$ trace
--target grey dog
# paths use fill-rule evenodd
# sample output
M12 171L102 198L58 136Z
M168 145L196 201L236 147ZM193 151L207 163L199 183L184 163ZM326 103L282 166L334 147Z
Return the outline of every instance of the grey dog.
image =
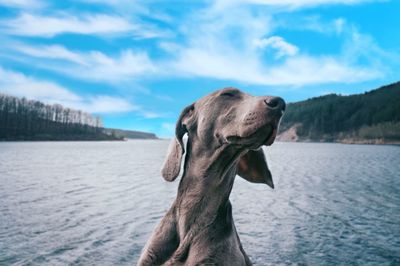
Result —
M286 106L284 100L278 97L265 96L259 97L252 96L234 88L226 88L208 95L187 107L182 112L177 122L175 136L171 143L162 171L162 175L166 181L174 181L180 173L182 157L185 153L183 135L188 134L183 172L178 189L177 196L170 209L156 228L144 249L138 263L139 266L156 265L252 265L242 246L233 221L231 204L229 198L236 174L253 183L264 183L274 188L272 177L267 165L261 145L272 145L276 136L279 123Z

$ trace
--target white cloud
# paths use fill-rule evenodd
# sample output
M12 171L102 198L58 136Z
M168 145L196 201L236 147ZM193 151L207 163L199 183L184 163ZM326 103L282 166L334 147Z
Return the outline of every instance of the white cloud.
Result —
M188 49L184 48L180 51L179 58L171 63L171 69L175 71L175 74L189 76L208 77L226 80L233 80L251 83L262 84L264 79L260 71L261 66L259 66L257 61L251 58L247 58L246 56L226 51L225 53L221 52L197 48L190 48Z
M261 63L258 59L258 55L255 51L252 41L266 35L270 31L271 17L263 12L261 12L255 15L247 9L233 9L228 12L222 12L216 9L211 8L192 16L183 25L181 30L186 39L186 46L167 43L162 44L162 48L171 52L172 57L164 68L172 75L207 77L260 84L263 78L259 71L262 67Z
M13 47L14 49L28 55L35 57L47 58L52 59L60 59L69 61L84 65L87 65L85 58L80 54L69 50L62 46L58 45L52 45L36 46L18 45Z
M254 41L254 45L259 48L263 49L269 47L273 48L277 50L277 58L279 58L285 56L292 56L297 54L299 50L298 47L285 41L282 37L278 36L272 36L268 38L257 39Z
M131 50L126 50L121 52L118 57L111 57L97 51L89 53L88 60L89 66L74 70L68 70L66 73L87 79L102 81L118 82L131 79L138 76L147 75L156 71L156 69L146 52L138 52L136 53Z
M112 16L104 14L84 15L76 16L68 15L64 13L52 16L46 16L34 15L27 13L23 13L18 17L13 19L3 20L0 21L0 27L9 34L27 36L53 37L53 36L65 33L90 34L104 35L128 33L137 38L151 38L164 36L171 34L146 25L142 23L133 23L121 16Z
M296 46L287 42L279 36L273 36L266 39L262 37L270 35L274 27L273 22L268 15L258 11L255 16L248 8L238 7L226 12L213 8L200 13L199 18L195 16L188 20L184 26L191 30L183 30L188 44L179 46L168 43L161 44L163 48L175 56L168 62L164 68L169 70L172 75L179 76L212 78L222 80L231 80L248 84L267 85L292 85L297 86L338 82L351 83L375 79L381 77L382 73L375 64L360 66L356 61L349 61L342 53L326 55L312 55L304 53ZM277 50L277 57L281 57L281 60L259 53L258 49L269 47ZM339 21L338 26L344 23Z
M282 17L276 16L275 24L277 31L282 29L286 31L288 30L301 31L310 31L322 34L329 35L335 35L339 36L347 31L351 28L351 24L343 17L337 17L333 19L327 19L319 15L312 14L314 15L303 15L299 16L295 15L289 17Z
M261 5L281 7L296 8L309 7L323 5L342 4L347 5L351 5L369 2L376 1L383 1L381 0L215 0L213 5L219 9L222 9L233 5L250 4Z
M346 31L347 38L343 46L343 58L351 62L356 62L360 57L365 61L372 62L377 65L391 63L400 62L400 55L397 53L390 52L380 47L370 35L361 33L359 31L355 26Z
M41 60L23 60L35 64L35 67L40 67L86 81L105 82L116 84L152 77L199 77L238 81L243 83L263 85L302 85L339 82L347 83L371 80L382 76L380 65L368 58L368 64L359 65L359 55L351 49L345 49L337 54L317 55L307 54L295 45L288 42L281 37L272 34L276 26L269 9L255 10L246 6L233 7L227 12L217 9L213 6L189 15L177 28L181 37L180 44L171 40L158 43L158 47L164 50L168 55L154 62L145 51L135 51L127 49L115 54L106 54L99 51L84 52L71 50L59 45L30 46L22 45L17 45L13 48L26 55L39 58ZM331 33L335 32L346 38L349 26L343 18L337 18L328 23ZM308 18L308 26L322 31L324 27L318 26L319 16ZM60 19L67 19L82 25L82 16L78 19L64 15ZM275 58L267 53L259 53L263 49L272 49L276 51ZM89 25L85 30L93 32L94 25ZM365 47L364 53L368 53L372 48ZM155 116L149 112L146 116L150 117ZM318 2L309 0L310 4ZM269 3L276 4L277 0ZM283 0L288 3L293 1ZM355 42L355 46L360 46ZM272 36L267 38L263 36Z
M121 52L119 55L113 57L98 51L93 51L85 53L72 51L62 46L55 45L49 46L39 46L35 47L20 45L16 45L14 49L30 56L53 60L54 59L67 61L78 64L71 67L66 67L65 63L59 62L45 62L41 59L35 66L41 67L66 74L70 76L89 81L102 81L116 83L133 79L139 76L142 77L156 72L157 68L145 52L135 52L129 49Z
M342 18L338 18L334 20L334 24L335 28L337 34L341 34L343 32L344 28L344 27L346 23L345 19Z
M78 95L63 87L55 83L36 79L18 72L7 70L0 67L0 92L20 97L25 97L29 99L39 100L48 103L58 103L68 107L77 109L93 113L102 113L125 112L136 110L139 109L124 98L103 95L91 95L83 97Z
M153 5L158 7L159 3L156 1L143 1L121 0L77 0L77 1L90 4L90 5L94 5L94 4L107 6L109 9L110 7L119 14L124 14L127 16L132 16L132 14L141 16L150 17L154 20L165 22L170 22L175 18L169 14L159 12L161 8L153 8L152 4Z
M89 97L81 102L73 103L75 108L83 110L94 113L109 113L126 112L133 111L138 109L138 107L133 105L124 98L115 97L102 95L95 96Z
M141 113L143 116L144 117L149 119L160 118L165 117L165 115L160 113L149 111L142 110Z
M269 85L300 85L317 84L341 82L342 83L352 83L370 80L382 77L383 74L378 70L365 67L354 66L330 56L312 57L303 55L295 57L288 58L284 64L272 68L268 71L266 73L264 82Z
M309 6L324 5L335 4L339 4L350 5L368 2L371 2L371 0L243 0L243 2L253 3L256 4L271 5L275 5L282 6L284 5L296 7Z
M128 32L132 27L129 22L122 18L104 15L85 16L81 18L66 15L50 17L48 16L41 16L24 13L17 18L9 20L3 20L1 24L5 27L6 31L16 35L33 36L52 37L58 34L65 33L96 34L115 33Z
M26 9L36 9L41 8L45 6L45 4L43 1L37 0L0 0L0 6L4 6L8 7Z
M279 65L264 66L259 62L237 54L210 53L209 51L195 50L185 50L181 55L181 59L177 63L173 65L177 72L189 75L227 80L232 80L245 83L263 85L296 85L296 86L337 82L350 83L364 81L378 78L382 76L381 72L377 70L353 66L329 56L313 57L304 55L291 57Z
M20 97L24 97L32 99L42 100L46 102L56 102L59 100L67 101L70 102L79 101L80 97L63 87L51 82L38 80L18 72L6 70L0 67L0 88L2 92Z

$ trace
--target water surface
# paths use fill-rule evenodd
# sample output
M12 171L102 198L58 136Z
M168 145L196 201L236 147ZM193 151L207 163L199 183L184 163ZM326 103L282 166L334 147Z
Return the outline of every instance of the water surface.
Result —
M177 182L167 183L161 177L159 172L169 141L136 140L124 142L0 142L0 265L131 265L136 262L145 243L154 227L169 208L176 195ZM400 147L355 145L299 143L276 143L265 150L275 184L275 191L263 184L251 184L237 176L231 196L234 220L245 250L255 265L400 265Z

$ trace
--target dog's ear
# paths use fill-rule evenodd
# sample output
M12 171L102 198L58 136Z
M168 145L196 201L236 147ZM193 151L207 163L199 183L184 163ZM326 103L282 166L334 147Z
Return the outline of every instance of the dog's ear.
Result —
M194 103L185 108L180 115L176 124L175 133L175 137L171 141L161 172L163 177L166 181L170 181L170 182L175 180L179 174L181 166L182 157L185 152L183 142L183 137L187 130L185 121L192 115L194 108Z
M264 183L274 189L274 186L272 176L269 169L267 165L266 159L262 148L256 150L250 150L239 159L238 166L238 175L250 182L255 183Z

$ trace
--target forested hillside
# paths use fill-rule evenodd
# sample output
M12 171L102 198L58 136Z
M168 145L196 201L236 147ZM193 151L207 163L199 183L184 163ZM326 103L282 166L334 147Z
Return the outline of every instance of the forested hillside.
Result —
M64 107L58 104L49 105L38 101L28 100L24 98L21 99L16 97L0 94L0 140L108 140L119 139L118 137L106 134L104 132L101 118L98 116L93 116L85 112Z
M104 130L106 134L117 136L115 137L119 137L127 139L158 139L156 135L154 133L142 132L143 131L126 130L110 128L105 128Z
M347 96L343 96L334 94L313 98L304 101L288 104L286 112L282 121L280 131L281 133L278 139L286 141L328 141L351 142L377 143L394 142L400 141L400 81L365 93Z

